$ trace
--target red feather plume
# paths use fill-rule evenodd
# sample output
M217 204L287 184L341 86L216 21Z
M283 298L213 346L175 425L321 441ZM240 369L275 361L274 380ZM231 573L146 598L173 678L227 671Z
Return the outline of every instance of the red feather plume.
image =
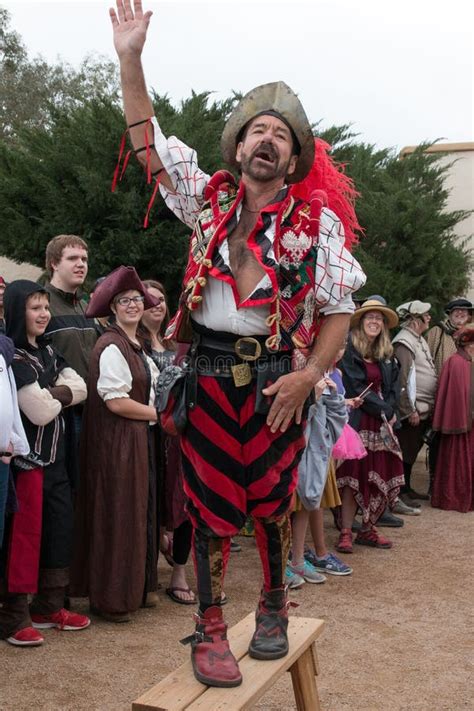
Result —
M290 192L295 197L311 202L313 198L320 199L321 191L325 193L327 200L327 207L336 213L343 225L345 236L345 247L350 250L359 242L356 232L362 233L363 229L359 224L355 210L355 199L361 195L356 189L353 181L344 171L344 165L335 163L329 152L332 147L321 139L315 138L315 158L311 170L304 180L293 185Z

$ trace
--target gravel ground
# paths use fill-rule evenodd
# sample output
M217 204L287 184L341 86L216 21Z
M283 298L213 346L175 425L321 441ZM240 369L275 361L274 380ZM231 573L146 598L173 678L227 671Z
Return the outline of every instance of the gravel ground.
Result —
M344 557L355 569L350 577L329 576L325 585L307 585L290 595L300 605L292 614L325 618L326 628L317 645L321 669L318 684L324 711L412 710L435 711L473 709L472 666L472 617L473 581L472 567L473 515L439 511L424 503L420 517L406 517L403 529L383 529L395 542L392 551L378 550L355 546L354 555ZM130 624L114 625L94 618L90 629L76 633L45 631L46 642L41 648L19 649L0 642L0 711L130 711L132 701L187 659L189 651L176 642L192 630L192 608L173 603L161 590L158 608L138 611ZM231 626L255 607L260 585L260 566L253 539L241 538L243 551L232 555L225 587L230 601L224 611ZM284 676L263 698L256 708L271 711L296 709L289 675ZM426 474L420 463L414 487L426 488ZM327 517L327 541L333 547L338 534ZM164 589L169 581L169 567L160 561L160 579ZM86 601L74 601L76 609L87 611Z

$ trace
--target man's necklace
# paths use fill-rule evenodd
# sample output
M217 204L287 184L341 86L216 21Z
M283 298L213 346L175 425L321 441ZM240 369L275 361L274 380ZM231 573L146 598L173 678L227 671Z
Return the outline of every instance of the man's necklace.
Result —
M242 209L249 213L253 214L257 214L260 213L263 208L257 209L258 210L253 210L249 209L246 205L242 205Z

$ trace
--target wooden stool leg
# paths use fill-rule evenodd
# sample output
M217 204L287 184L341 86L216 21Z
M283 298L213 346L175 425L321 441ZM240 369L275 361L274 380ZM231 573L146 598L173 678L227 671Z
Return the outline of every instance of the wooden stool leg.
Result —
M313 657L310 646L308 648L297 660L290 668L296 703L298 711L320 711L321 709L316 683Z
M313 643L310 648L311 650L312 657L314 670L315 675L318 676L320 673L319 663L315 643Z

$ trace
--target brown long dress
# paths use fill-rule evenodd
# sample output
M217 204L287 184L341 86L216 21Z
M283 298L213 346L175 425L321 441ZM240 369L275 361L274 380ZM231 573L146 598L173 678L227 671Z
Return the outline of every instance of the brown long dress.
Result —
M89 596L91 606L105 612L127 612L136 610L141 604L147 592L157 589L157 487L153 433L147 422L124 418L111 412L97 392L100 354L112 343L118 347L130 367L133 382L129 397L147 405L150 391L150 378L141 348L133 343L119 327L114 324L100 337L92 354L88 384L88 397L84 413L81 440L81 478L78 497L75 538L76 544L70 591L72 596Z

